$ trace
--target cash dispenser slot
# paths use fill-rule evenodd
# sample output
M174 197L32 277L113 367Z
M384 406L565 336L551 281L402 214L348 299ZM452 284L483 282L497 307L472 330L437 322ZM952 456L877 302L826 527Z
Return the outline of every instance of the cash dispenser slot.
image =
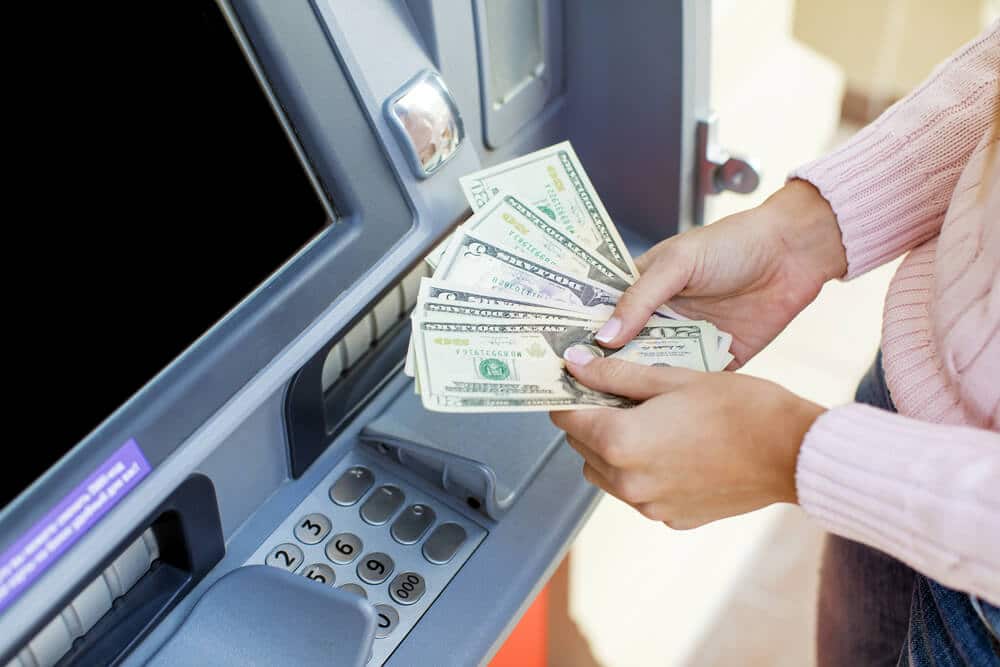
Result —
M214 486L207 476L192 474L102 562L93 564L66 593L57 613L21 645L17 653L0 662L8 667L48 667L70 665L115 665L136 646L151 630L221 559L225 550Z

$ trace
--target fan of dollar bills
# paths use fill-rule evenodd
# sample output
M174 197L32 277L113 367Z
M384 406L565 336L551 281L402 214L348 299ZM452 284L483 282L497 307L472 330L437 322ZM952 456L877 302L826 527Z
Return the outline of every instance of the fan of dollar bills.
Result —
M427 410L447 412L518 412L632 405L628 399L592 390L575 380L564 368L563 353L572 345L585 345L596 354L648 365L675 366L705 371L722 370L731 360L731 337L706 321L688 321L665 306L658 309L635 339L618 350L607 350L596 343L594 334L610 316L620 295L639 277L634 262L569 142L564 142L459 179L474 214L426 258L434 270L432 278L423 278L415 309L406 372L415 378L415 388Z

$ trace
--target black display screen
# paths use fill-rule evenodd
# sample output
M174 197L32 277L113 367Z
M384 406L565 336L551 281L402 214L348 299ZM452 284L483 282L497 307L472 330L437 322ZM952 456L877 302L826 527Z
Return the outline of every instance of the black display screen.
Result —
M218 7L212 0L180 0L127 10L112 27L92 33L69 56L58 78L46 82L48 95L33 120L50 145L31 153L35 187L44 197L17 245L32 265L30 276L12 296L7 320L19 323L12 348L29 364L16 378L18 418L39 426L19 450L19 465L6 467L11 480L2 486L3 507L330 223L328 216Z

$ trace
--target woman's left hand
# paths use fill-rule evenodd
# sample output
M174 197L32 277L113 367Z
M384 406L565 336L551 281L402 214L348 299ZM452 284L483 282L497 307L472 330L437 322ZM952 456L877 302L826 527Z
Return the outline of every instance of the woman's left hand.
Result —
M609 358L592 358L584 364L567 362L567 369L588 387L644 401L632 409L606 408L551 412L553 424L567 432L568 441L585 459L583 474L592 483L636 508L641 514L678 529L689 529L779 502L796 502L795 471L798 453L805 434L824 409L771 382L751 376L731 373L706 373L679 368L643 366Z

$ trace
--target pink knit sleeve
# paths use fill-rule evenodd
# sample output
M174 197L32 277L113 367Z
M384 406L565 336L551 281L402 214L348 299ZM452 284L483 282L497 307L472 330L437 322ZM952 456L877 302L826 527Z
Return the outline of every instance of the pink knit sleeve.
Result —
M1000 605L1000 434L987 430L927 423L860 404L852 404L832 409L818 419L807 434L799 456L796 479L800 505L831 532L873 546L951 588L977 594L993 604Z
M997 107L996 88L1000 65L1000 20L976 40L967 45L933 72L927 81L834 152L794 171L790 176L809 181L820 190L837 215L848 260L847 278L854 277L893 259L937 234L959 177L974 148L991 127Z

